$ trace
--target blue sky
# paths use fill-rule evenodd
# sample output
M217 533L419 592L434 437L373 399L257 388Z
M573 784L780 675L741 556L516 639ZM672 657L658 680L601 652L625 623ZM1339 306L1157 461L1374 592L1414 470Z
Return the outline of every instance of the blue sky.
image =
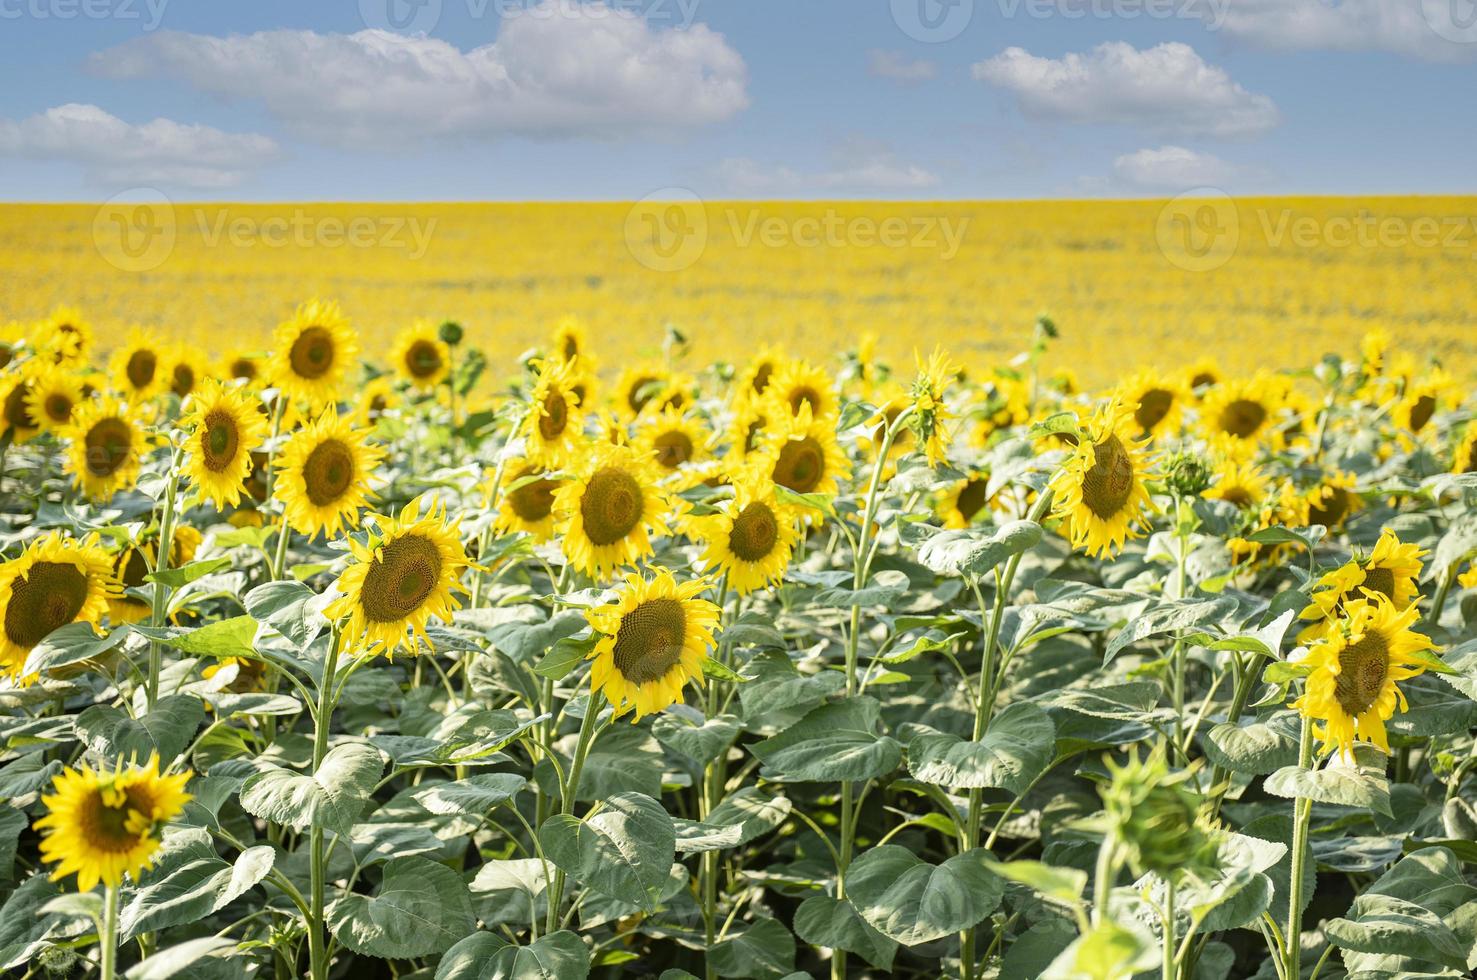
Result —
M11 200L99 200L149 187L177 199L299 200L630 199L681 187L707 197L1009 198L1165 195L1204 186L1235 193L1472 193L1477 133L1468 103L1477 81L1477 0L338 0L311 4L286 0L0 0L0 197Z

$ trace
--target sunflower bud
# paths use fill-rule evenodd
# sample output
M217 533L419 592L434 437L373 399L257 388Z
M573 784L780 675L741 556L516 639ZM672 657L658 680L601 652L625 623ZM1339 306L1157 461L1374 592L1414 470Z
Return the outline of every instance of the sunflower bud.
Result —
M1200 454L1192 452L1176 452L1170 455L1165 468L1166 484L1175 495L1181 497L1191 497L1198 496L1211 485L1214 471L1210 461Z
M464 331L461 325L449 320L442 323L438 329L438 335L440 340L450 346L454 347L460 344L464 336Z
M1135 752L1122 767L1107 762L1112 781L1100 790L1105 810L1135 874L1150 872L1166 878L1214 871L1220 836L1209 824L1200 795L1182 784L1192 775L1192 769L1170 774L1161 754L1156 752L1141 762Z

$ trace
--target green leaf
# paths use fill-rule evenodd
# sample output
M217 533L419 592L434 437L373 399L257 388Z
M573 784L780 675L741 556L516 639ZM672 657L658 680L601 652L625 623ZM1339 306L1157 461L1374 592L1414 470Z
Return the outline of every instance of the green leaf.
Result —
M931 570L941 575L959 575L977 580L1005 561L1036 546L1042 538L1043 530L1039 523L1027 520L1016 520L991 530L977 529L939 531L924 539L916 547L919 561Z
M813 596L812 603L817 606L838 608L888 606L900 600L910 590L910 582L906 574L897 570L885 569L874 573L870 582L858 590L839 586L822 589Z
M554 680L561 680L585 660L595 644L590 641L579 642L569 638L564 638L555 643L534 666L533 671L541 676Z
M898 944L882 934L866 923L848 901L820 893L805 899L795 911L794 920L795 934L806 943L827 948L844 950L861 956L878 969L890 971Z
M1075 941L1054 960L1046 975L1054 977L1086 978L1090 980L1121 980L1155 967L1158 954L1156 948L1138 934L1109 921L1102 921L1090 932Z
M76 622L61 627L51 633L28 652L21 672L22 676L46 672L99 658L115 647L127 631L116 630L100 636L90 623Z
M1212 763L1233 772L1257 775L1266 775L1284 767L1295 765L1298 757L1298 746L1295 740L1267 724L1254 722L1243 725L1217 724L1207 734L1203 749Z
M487 814L494 808L513 799L526 785L524 777L511 773L491 773L470 776L454 782L442 783L418 790L411 797L429 812L442 815L453 814L480 816Z
M550 868L545 862L536 858L489 861L481 866L470 885L479 916L486 926L508 923L527 924L536 916L541 918L546 914L548 881L545 874Z
M759 918L736 934L715 945L709 952L709 959L720 977L757 978L761 980L779 980L793 973L796 949L794 937L782 924L771 918Z
M562 930L542 937L527 946L513 946L493 932L478 932L460 941L442 957L435 974L435 980L585 980L590 973L589 953L583 941L573 932Z
M552 650L559 641L572 636L589 627L589 623L584 613L577 610L566 610L555 614L548 620L536 623L520 622L501 623L487 630L487 637L493 647L517 662L528 663Z
M209 623L201 627L190 629L175 627L154 628L138 625L131 627L135 632L193 656L228 657L255 657L254 640L258 625L252 617L244 615Z
M1466 970L1469 951L1436 915L1417 904L1387 895L1366 894L1357 897L1351 910L1356 916L1351 919L1334 919L1324 923L1324 930L1330 942L1341 949L1364 953L1401 955L1424 961L1439 963L1457 970Z
M750 746L750 751L764 763L772 778L788 781L856 781L879 777L896 769L901 759L901 747L892 737L877 734L881 706L874 698L858 696L839 702L821 705L810 712L799 722L773 737Z
M1392 816L1388 781L1383 774L1369 769L1335 768L1306 770L1294 765L1277 770L1265 779L1263 787L1266 792L1286 798L1302 797L1316 802L1371 809L1388 816Z
M670 816L657 800L643 794L627 792L610 797L600 811L586 821L564 813L549 818L539 829L539 839L549 859L587 888L611 898L652 912L656 911L675 856L675 833Z
M241 806L249 813L301 831L315 825L346 835L352 828L381 775L384 763L378 750L364 742L346 742L329 750L315 775L303 775L278 767L253 775L245 781L240 792Z
M1009 705L992 719L981 741L968 741L951 734L922 734L908 743L908 763L910 772L921 782L956 788L1002 788L1019 795L1051 763L1054 754L1055 727L1047 712L1032 702L1020 701Z
M221 859L205 831L189 830L166 840L165 848L137 887L126 891L118 925L124 939L198 921L240 897L262 880L273 867L275 850L264 845L247 848L232 865Z
M697 723L672 709L658 715L652 724L652 735L664 746L687 757L699 765L705 765L716 759L734 743L740 730L737 717L731 715L721 715L715 718L703 718Z
M1046 897L1071 906L1082 904L1082 898L1089 881L1087 872L1074 868L1059 867L1032 860L1017 860L1003 863L987 862L987 866L996 874L1004 878L1028 886Z
M217 557L191 562L177 568L168 568L158 572L145 574L144 578L146 582L163 584L172 589L176 589L202 578L232 564L231 557Z
M705 823L719 827L736 826L740 828L739 846L745 845L781 826L788 817L792 808L792 802L785 796L772 796L755 786L748 786L735 791L710 811Z
M194 966L203 958L218 956L229 950L236 950L237 942L220 936L207 936L190 940L162 950L152 955L130 968L124 975L127 980L167 980Z
M305 649L312 638L318 634L326 623L321 615L313 608L313 604L319 597L309 587L298 581L275 581L258 586L247 593L242 600L248 614L259 623L268 626L285 637L299 650Z
M1186 629L1222 619L1236 610L1237 602L1229 597L1217 597L1212 599L1185 599L1162 602L1152 607L1117 633L1105 648L1104 664L1111 662L1117 654L1130 645L1151 637L1175 630Z
M413 856L394 859L384 866L383 878L373 897L352 893L341 896L326 913L333 935L348 948L358 953L385 959L408 959L447 951L477 928L470 894L460 875L443 865L423 857Z
M955 856L936 866L925 862L904 847L888 844L865 851L851 865L845 874L846 896L864 920L879 932L906 946L914 946L956 933L979 923L998 906L1003 894L1003 881L989 869L990 852L977 848Z
M173 695L158 700L153 711L139 719L134 719L118 708L108 705L94 705L79 713L75 723L77 734L91 752L109 761L144 762L156 753L163 764L170 764L187 748L205 717L204 707L198 698L187 695Z

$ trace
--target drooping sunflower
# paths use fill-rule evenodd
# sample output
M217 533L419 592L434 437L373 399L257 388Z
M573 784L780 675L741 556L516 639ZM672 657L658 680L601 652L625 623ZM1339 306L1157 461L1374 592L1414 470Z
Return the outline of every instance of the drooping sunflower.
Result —
M555 527L554 507L555 493L561 481L547 477L541 467L525 464L511 475L510 481L501 491L501 498L497 503L497 515L493 526L500 532L506 534L521 532L529 534L538 542L549 540L553 535Z
M1300 642L1310 642L1336 619L1342 606L1354 600L1375 595L1384 596L1399 610L1404 610L1419 598L1417 585L1422 569L1422 558L1428 553L1412 543L1403 543L1391 529L1384 529L1368 559L1350 561L1323 576L1314 586L1310 596L1310 604L1300 613L1300 618L1313 624L1299 638Z
M79 405L74 409L71 424L63 431L69 442L66 468L73 478L74 484L95 502L108 502L117 491L130 488L136 483L148 442L146 434L137 421L132 407L114 395L101 395Z
M358 353L358 342L355 332L340 310L337 303L315 300L298 307L292 318L278 325L275 331L269 374L273 384L277 385L288 399L305 401L316 408L334 399L348 370Z
M634 707L636 720L662 710L681 699L683 686L690 680L702 686L703 665L714 642L713 634L721 612L716 604L698 597L709 585L703 578L678 584L668 569L658 569L650 580L628 573L615 603L589 609L585 614L593 629L603 636L588 656L591 661L591 685L610 701L617 716Z
M766 434L762 453L755 465L776 483L796 492L834 494L849 472L849 464L837 441L833 420L814 417L808 403L803 403L796 415L785 414L774 421Z
M1213 483L1202 494L1205 498L1223 500L1243 510L1255 508L1266 498L1268 481L1261 469L1253 463L1225 457L1217 466L1213 478Z
M89 892L100 882L116 888L126 875L136 879L141 871L151 866L154 854L160 846L159 829L179 814L192 796L184 790L193 773L161 774L157 754L142 765L119 763L113 771L93 769L87 765L67 769L53 779L53 793L40 798L48 812L32 825L45 833L39 849L44 861L56 864L50 876L53 881L75 873L79 892Z
M325 615L335 619L347 618L344 634L346 644L358 645L368 654L381 653L390 658L400 649L415 654L432 647L426 633L426 624L433 618L449 623L454 610L461 607L453 592L465 591L458 580L468 561L458 533L458 520L448 520L444 505L416 499L405 506L396 518L380 517L367 544L349 539L353 559L340 576L335 587L345 595L325 607Z
M34 370L28 368L29 362L7 371L0 379L0 411L3 415L3 429L10 434L12 442L18 444L27 442L42 431L40 423L31 413L29 406L34 385Z
M384 451L367 441L365 432L330 407L315 420L296 431L286 442L275 461L278 472L273 492L284 504L287 521L293 529L312 538L321 532L331 538L358 524L360 512L371 496L370 478L384 458Z
M1052 516L1062 519L1064 530L1074 549L1082 548L1091 556L1107 557L1121 548L1152 504L1144 483L1149 473L1142 442L1133 439L1134 423L1131 409L1115 399L1107 401L1082 428L1082 436L1052 481Z
M37 351L47 353L52 363L75 366L86 364L93 351L94 333L91 325L73 308L61 306L37 326Z
M579 396L575 394L571 382L576 376L578 361L558 361L550 359L535 362L536 378L529 399L529 410L521 428L526 440L526 455L529 460L553 469L567 464L576 457L584 440L584 417Z
M659 414L642 423L637 432L636 445L657 467L664 475L675 473L688 464L700 461L707 456L708 434L698 419L669 406Z
M33 541L19 557L0 564L0 622L4 622L0 638L0 669L19 679L29 651L54 631L73 622L100 623L110 600L119 591L108 554L99 547L97 534L78 541L54 531Z
M1143 370L1132 376L1117 389L1122 402L1132 410L1139 437L1156 437L1177 432L1184 407L1191 399L1189 390L1183 382L1173 376L1161 374L1152 370Z
M944 526L951 529L967 529L985 512L990 499L988 495L989 474L984 472L978 472L954 483L943 495L939 508Z
M1217 384L1206 393L1201 404L1201 424L1208 437L1228 453L1243 458L1255 452L1261 438L1271 431L1271 424L1286 391L1286 383L1263 372L1251 378Z
M397 373L415 387L424 391L434 390L449 374L451 362L450 348L440 339L437 325L425 320L418 320L398 334L391 351L390 361Z
M1346 519L1364 507L1364 501L1355 491L1355 478L1352 473L1335 472L1327 475L1314 487L1305 494L1306 510L1306 524L1311 525L1322 525L1332 529L1339 527Z
M26 414L46 431L60 431L70 424L75 408L83 401L82 387L73 371L57 366L49 366L38 369L26 394Z
M141 588L147 584L145 578L155 566L157 548L155 539L130 544L118 551L112 558L113 574L122 591L108 599L108 614L110 622L115 625L139 622L152 613L151 602L126 593L127 589ZM170 563L170 568L179 568L193 560L203 539L200 530L182 523L173 530Z
M944 400L944 391L954 377L955 369L947 355L937 348L926 362L920 356L916 356L918 372L910 391L913 413L907 423L921 445L930 465L936 467L943 463L951 437L951 431L947 423L952 416Z
M666 515L669 507L646 457L633 448L625 445L597 445L578 477L566 482L555 491L555 515L561 526L563 552L574 568L598 580L606 577L617 568L652 553L651 534L667 534Z
M1460 441L1453 455L1452 473L1472 473L1477 472L1477 421L1471 421L1467 425Z
M110 357L109 370L112 385L133 402L147 401L160 391L167 375L164 366L166 351L151 333L135 326L130 332L124 344L114 350Z
M1313 728L1325 754L1337 748L1349 757L1357 740L1373 743L1388 754L1389 746L1384 723L1397 709L1406 710L1406 700L1396 683L1422 673L1426 667L1413 654L1437 649L1429 638L1410 629L1420 615L1414 604L1402 611L1381 594L1372 599L1362 598L1345 603L1342 616L1309 651L1303 663L1314 668L1306 679L1304 694L1293 702L1293 707L1322 723Z
M808 406L814 418L832 421L839 415L840 404L833 379L823 370L803 360L793 360L783 364L774 372L766 389L765 397L772 407L771 412L775 415L798 415L803 406Z
M267 434L267 423L257 398L238 387L226 385L215 379L206 379L193 397L190 410L180 426L189 432L185 444L184 474L196 487L202 499L209 499L219 511L238 505L252 469L252 453L264 445Z
M801 516L799 509L778 501L773 484L761 475L746 474L734 477L734 497L720 503L716 513L687 519L686 528L704 547L702 558L706 569L726 572L729 584L741 595L766 587L782 579L799 538L798 527Z

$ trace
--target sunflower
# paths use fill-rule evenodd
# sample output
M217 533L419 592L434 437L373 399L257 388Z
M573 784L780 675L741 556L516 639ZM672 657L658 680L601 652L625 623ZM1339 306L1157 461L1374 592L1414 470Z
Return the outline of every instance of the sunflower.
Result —
M937 348L927 362L915 354L918 372L910 393L914 413L907 422L920 443L931 467L936 467L943 463L951 436L946 424L951 415L943 399L944 390L953 379L956 369L946 354Z
M140 588L146 585L146 577L155 567L156 545L151 541L142 541L123 548L114 555L111 562L114 577L123 591L108 599L108 616L114 625L140 622L152 613L151 602L126 593L127 589ZM190 525L181 524L174 529L171 548L170 567L179 568L193 560L203 539L201 532Z
M440 339L437 326L426 320L417 320L413 325L400 332L393 345L390 360L397 373L415 387L424 391L434 390L449 375L451 360L450 348Z
M400 648L417 655L423 642L428 650L432 648L424 628L432 617L448 624L460 603L452 593L465 590L457 580L468 564L458 531L458 521L448 521L444 505L432 503L422 515L424 502L420 497L405 506L396 518L377 517L375 530L366 544L350 538L352 560L335 585L344 595L324 608L325 615L333 619L348 618L344 633L345 643L358 643L367 654L383 652L389 658Z
M1260 468L1253 463L1225 457L1217 466L1211 486L1204 491L1202 497L1223 500L1243 510L1257 507L1267 496L1267 479Z
M173 344L167 351L164 363L164 380L169 390L177 397L182 400L197 390L198 386L209 375L209 369L204 359L191 347L185 344Z
M105 503L119 490L131 488L137 480L143 456L147 448L147 439L130 406L116 396L103 395L79 405L73 412L71 424L64 431L70 443L66 465L76 486L95 502Z
M645 456L627 445L595 445L589 461L578 476L556 489L554 510L561 527L563 552L573 567L595 579L604 578L620 566L652 553L651 534L667 534L666 513L668 506Z
M271 378L287 398L304 401L315 407L333 400L348 369L353 363L358 351L357 336L336 303L315 300L298 307L293 318L282 323L276 328L269 372Z
M940 506L944 527L952 529L967 529L981 516L990 501L988 494L989 474L980 472L955 482L944 494Z
M330 406L316 419L295 432L286 442L275 461L278 472L273 492L284 504L287 521L293 529L312 538L322 531L328 537L336 537L347 527L358 526L359 515L372 493L369 486L370 477L384 459L384 451L366 440L366 433Z
M762 453L756 465L776 483L796 492L834 494L849 472L848 462L837 442L833 421L814 417L808 403L803 403L797 415L786 413L775 422L766 436Z
M765 408L765 402L761 399L747 399L738 405L732 419L729 431L730 447L729 452L736 458L741 459L762 448L768 420Z
M592 362L592 355L588 348L588 338L584 327L578 319L572 315L561 318L554 328L551 339L551 351L556 359L565 363L573 363L577 358L588 364Z
M1332 529L1338 527L1350 516L1363 507L1363 501L1354 490L1355 480L1353 474L1336 472L1327 476L1316 486L1303 496L1306 508L1306 525L1322 525Z
M62 306L56 309L50 317L40 323L37 328L37 351L48 353L53 363L75 366L85 364L92 353L94 336L92 326L74 309Z
M777 416L798 415L803 407L808 406L813 418L832 421L839 415L839 400L833 380L825 371L801 359L785 363L775 371L766 390L765 397L770 404L772 413Z
M356 397L356 407L353 416L358 424L371 429L384 417L399 406L400 397L390 375L382 374L368 380L359 390Z
M131 400L137 402L148 400L160 391L166 376L166 370L162 365L167 356L163 348L148 331L136 327L131 330L125 343L113 351L109 361L109 372L113 386Z
M65 770L53 779L53 793L40 798L48 812L32 825L46 835L39 846L42 859L57 865L51 875L52 881L76 873L78 892L90 892L100 881L111 889L118 886L126 874L135 878L150 865L160 844L158 829L180 814L192 796L184 790L192 775L189 771L167 776L160 772L158 755L153 755L144 765L119 763L112 772L84 766Z
M0 371L8 367L23 353L25 340L28 332L22 324L13 321L0 326Z
M547 477L541 467L525 464L512 475L511 482L502 490L493 527L505 534L521 532L529 534L538 542L549 540L553 535L555 527L554 509L555 493L560 484L559 480Z
M753 402L764 395L777 370L785 363L781 350L773 346L766 346L749 363L736 380L737 386L736 398L748 402Z
M995 433L1026 424L1030 419L1030 392L1025 380L1012 374L997 374L986 386L980 422L973 440L979 445L987 447Z
M40 425L42 430L56 431L63 429L70 423L74 410L83 400L81 385L76 379L75 372L60 367L51 366L38 369L26 394L26 414Z
M1132 439L1135 424L1130 409L1114 398L1102 406L1082 428L1082 434L1068 459L1052 480L1052 516L1060 518L1073 548L1083 548L1090 556L1107 557L1135 535L1134 526L1152 505L1144 482L1149 476L1141 442Z
M1367 560L1353 560L1326 574L1314 586L1310 596L1311 602L1300 614L1300 618L1314 622L1299 638L1300 642L1310 642L1335 620L1341 607L1351 601L1378 595L1390 601L1397 610L1404 610L1419 598L1417 585L1422 569L1422 558L1428 553L1412 543L1402 543L1393 531L1385 528Z
M1323 722L1313 730L1326 754L1337 748L1350 757L1356 740L1371 742L1388 754L1389 748L1384 722L1392 716L1397 706L1404 712L1407 702L1395 683L1423 673L1425 666L1412 654L1436 650L1430 638L1408 629L1420 616L1414 604L1401 611L1385 596L1376 593L1372 599L1364 598L1345 603L1344 614L1309 651L1302 663L1313 668L1305 683L1305 692L1291 705L1306 716Z
M1285 384L1263 372L1251 378L1217 384L1204 396L1201 408L1201 425L1213 442L1223 446L1226 452L1242 457L1254 452L1260 438L1271 430L1271 423L1286 392Z
M1375 328L1366 332L1361 341L1361 375L1371 378L1382 374L1386 354L1392 342L1392 337L1389 331L1383 328Z
M179 425L186 430L184 473L195 485L202 499L209 499L218 510L237 506L252 468L252 453L264 444L267 434L267 424L257 399L237 387L228 386L215 379L206 379L191 401L191 410Z
M716 604L698 597L709 585L702 578L679 585L667 569L658 569L651 580L632 573L626 576L615 603L589 609L585 614L593 629L602 636L590 654L592 688L602 692L611 703L617 716L634 707L636 719L662 710L682 698L682 688L688 680L703 684L703 665L714 642L713 632L721 614Z
M635 446L652 461L664 475L674 473L688 464L705 459L708 434L697 419L683 414L680 410L668 406L658 415L641 424L636 435Z
M243 383L248 386L254 385L261 379L263 371L262 357L257 351L241 349L228 354L220 362L221 377Z
M887 432L905 408L911 404L911 394L901 384L890 380L876 386L877 411L866 422L869 434L858 442L866 455L871 456L881 445ZM894 437L888 451L889 461L894 460L910 452L914 444L913 427L905 425Z
M765 478L750 474L735 478L733 497L719 504L716 514L686 519L686 528L704 547L702 559L706 567L726 572L728 583L741 595L777 583L783 576L799 537L797 529L801 515L797 508L778 502L773 484Z
M1223 379L1221 366L1214 358L1203 358L1184 369L1184 384L1193 394L1202 399L1208 391L1220 385Z
M1155 437L1178 432L1183 406L1190 401L1190 389L1177 378L1150 370L1144 370L1132 376L1119 387L1118 394L1124 404L1130 408L1140 437Z
M573 392L571 382L577 375L577 361L542 360L535 362L536 378L530 394L530 407L522 426L528 459L550 468L566 465L575 458L584 439L583 430L584 422L580 398Z
M0 413L3 413L4 431L8 432L13 443L19 444L29 441L42 431L40 423L31 413L29 406L34 385L34 371L23 366L7 372L0 380Z
M33 541L19 557L0 564L0 621L4 621L0 638L0 669L19 679L29 652L56 629L74 622L99 623L107 609L108 599L119 591L109 556L99 547L97 534L78 541L52 532Z
M1438 368L1425 377L1408 385L1402 397L1393 410L1391 419L1403 435L1415 435L1422 432L1438 412L1449 409L1459 400L1456 385L1446 372Z
M1477 472L1477 419L1468 423L1456 450L1453 455L1452 473L1472 473Z
M617 381L614 397L617 402L616 408L627 421L634 421L650 406L660 407L662 399L666 398L672 386L673 379L671 373L662 367L654 365L640 365L624 370Z

